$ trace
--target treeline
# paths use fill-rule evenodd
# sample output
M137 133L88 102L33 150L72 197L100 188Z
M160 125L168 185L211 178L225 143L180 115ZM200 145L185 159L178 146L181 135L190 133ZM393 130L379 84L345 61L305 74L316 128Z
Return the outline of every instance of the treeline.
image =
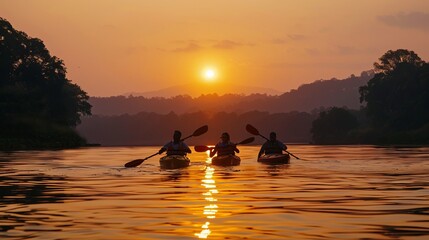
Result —
M429 144L429 64L412 51L400 49L395 51L390 50L383 55L378 62L374 63L375 75L367 84L359 89L361 102L367 105L359 111L352 111L340 108L333 108L322 112L312 125L312 137L314 142L320 144L348 144L352 143L389 144Z
M32 38L23 32L14 29L10 23L4 19L0 18L0 150L28 149L37 148L61 148L82 146L86 141L76 133L74 128L80 121L81 116L90 114L91 105L87 101L89 97L78 85L72 83L66 76L66 69L62 60L50 54L41 40L36 38Z
M82 123L77 129L90 143L99 143L103 145L161 145L172 139L173 131L177 129L182 131L183 136L190 135L197 128L204 125L209 125L209 131L205 134L201 136L189 139L188 144L213 144L217 143L222 132L229 132L232 140L238 142L250 136L244 128L247 123L254 125L264 134L268 135L270 131L276 131L279 139L286 142L307 143L310 141L311 137L310 131L311 125L316 116L308 113L300 112L295 112L271 114L267 112L252 111L240 114L236 113L232 113L220 112L213 114L202 112L188 113L179 115L172 112L164 114L142 112L134 115L130 115L126 114L118 116L93 116L83 118ZM256 143L261 143L262 139L257 139Z
M188 113L201 111L213 113L224 111L242 113L250 111L266 111L272 113L280 113L296 111L310 112L321 107L330 107L334 106L341 107L345 106L351 109L359 109L360 105L359 100L359 87L364 86L373 76L373 71L365 71L359 76L352 75L348 78L341 80L336 79L326 80L319 80L309 84L305 84L296 89L278 96L270 96L263 94L253 94L248 96L232 94L228 94L220 96L215 94L203 95L199 97L195 98L180 95L172 98L150 98L129 96L101 97L91 97L90 102L93 106L92 113L98 115L109 115L136 114L140 112L153 112L162 114L166 114L172 111L178 114Z

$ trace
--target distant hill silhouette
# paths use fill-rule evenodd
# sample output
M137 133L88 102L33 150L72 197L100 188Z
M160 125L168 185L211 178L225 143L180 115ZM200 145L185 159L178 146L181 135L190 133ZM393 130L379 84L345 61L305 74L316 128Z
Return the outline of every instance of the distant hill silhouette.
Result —
M310 131L312 122L318 116L318 111L335 106L359 109L359 87L364 86L373 76L373 72L364 72L358 77L354 76L341 80L336 79L316 81L312 83L303 85L297 89L277 96L271 96L264 94L253 94L249 95L229 94L224 95L208 94L193 98L189 96L177 96L168 98L160 97L147 98L135 96L95 97L90 99L95 116L85 118L76 130L91 142L106 145L160 145L170 140L173 130L178 129L182 130L185 135L192 132L196 128L205 124L209 124L209 132L201 137L190 139L187 143L194 144L213 144L218 141L221 132L228 131L231 135L233 141L239 141L249 136L244 127L247 122L256 126L266 135L271 131L276 131L280 139L286 142L311 142L311 136ZM262 139L258 138L256 143L261 143Z
M267 112L252 111L241 114L233 113L220 112L213 114L208 114L204 112L199 112L183 114L176 114L172 112L166 114L162 114L142 112L134 115L130 115L126 114L118 116L97 116L87 117L83 119L82 124L78 126L77 130L81 134L91 143L98 143L104 145L160 145L170 141L174 130L178 129L182 131L184 136L191 134L197 128L207 124L210 130L204 135L186 140L190 144L213 144L217 143L222 132L229 132L231 136L232 141L238 142L253 135L245 131L245 126L248 122L259 129L261 133L267 136L272 131L276 131L279 139L286 142L307 143L311 140L310 128L313 121L317 116L314 114L295 112L271 114ZM256 138L255 144L264 142L262 138Z
M92 113L105 116L127 114L136 114L140 112L152 112L162 114L166 114L172 112L179 114L201 111L214 113L223 111L241 113L257 110L272 113L278 113L294 111L310 112L316 109L332 107L346 107L350 109L360 109L359 96L359 87L366 85L369 80L373 77L373 72L369 71L364 71L358 77L353 75L348 78L341 80L335 78L328 80L319 80L309 84L302 85L298 88L277 96L271 96L264 94L253 94L249 95L229 94L224 95L210 94L204 95L194 98L182 95L168 98L160 97L153 97L149 98L139 96L90 97L90 102L93 106Z
M220 87L223 91L215 90L208 84L185 84L183 85L179 85L153 91L141 92L129 92L122 95L125 96L131 96L140 97L138 96L149 98L158 97L162 97L169 98L180 95L187 95L193 97L197 97L203 94L213 94L215 93L219 95L229 94L232 93L242 95L256 94L279 95L283 93L283 92L268 88L256 87L251 86L235 85L228 84L228 86Z
M350 109L359 109L361 105L359 101L359 88L367 83L374 75L372 71L364 71L359 77L352 75L348 78L341 80L334 78L330 80L319 80L309 84L302 85L296 90L292 90L277 97L266 98L266 101L250 101L245 104L250 104L254 110L264 109L265 111L274 112L279 112L300 111L309 112L315 109L331 107L346 107ZM240 103L238 108L244 108L243 103Z

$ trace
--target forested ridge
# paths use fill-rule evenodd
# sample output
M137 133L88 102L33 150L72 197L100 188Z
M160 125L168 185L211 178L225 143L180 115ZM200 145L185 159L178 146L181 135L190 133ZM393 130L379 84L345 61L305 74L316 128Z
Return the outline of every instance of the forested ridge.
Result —
M332 108L322 112L312 125L312 135L315 143L324 144L364 143L377 144L429 144L429 63L423 60L413 51L405 49L398 49L388 51L374 63L375 75L368 83L360 88L360 100L364 106L360 111L352 111L340 108Z
M85 140L76 133L75 126L80 123L80 117L91 114L91 106L88 102L89 97L80 87L69 80L64 62L60 58L51 55L41 39L29 37L26 33L14 29L7 20L0 18L0 149L8 149L56 148L75 147L85 145Z
M363 71L360 76L352 75L345 79L318 80L312 83L302 85L298 88L277 96L271 96L263 94L240 95L234 94L219 95L215 94L202 95L195 98L186 95L182 95L178 92L176 97L167 98L159 97L148 98L140 96L91 97L89 101L93 106L92 114L108 116L110 115L133 114L141 112L153 112L162 114L166 114L172 111L178 114L202 111L213 113L223 111L242 113L250 111L266 111L272 113L281 113L295 111L307 112L324 107L346 107L352 109L360 109L359 94L359 87L365 85L373 75L373 71Z

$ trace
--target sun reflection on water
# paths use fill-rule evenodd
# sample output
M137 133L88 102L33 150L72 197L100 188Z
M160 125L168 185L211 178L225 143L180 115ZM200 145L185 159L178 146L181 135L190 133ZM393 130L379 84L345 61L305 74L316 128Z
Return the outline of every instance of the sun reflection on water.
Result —
M209 228L210 223L209 220L216 218L216 214L218 211L217 200L214 196L219 192L216 188L216 183L213 177L215 170L214 168L210 167L211 159L209 156L209 152L207 152L207 157L206 161L207 165L205 169L205 177L201 181L201 185L205 187L208 190L202 194L207 202L207 205L203 208L203 213L208 221L204 222L206 223L201 226L201 233L194 233L198 238L205 239L211 234L211 230Z

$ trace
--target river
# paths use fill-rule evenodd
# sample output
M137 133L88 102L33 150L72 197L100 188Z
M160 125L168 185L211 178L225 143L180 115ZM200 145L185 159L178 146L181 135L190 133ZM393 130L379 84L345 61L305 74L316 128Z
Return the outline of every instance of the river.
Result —
M124 169L123 164L131 160L154 154L160 147L101 147L51 151L20 151L0 154L0 239L179 239L429 239L429 147L330 146L290 145L288 149L302 160L292 158L290 164L270 166L257 163L256 158L259 148L255 146L240 147L241 166L231 167L212 166L206 153L193 153L189 156L192 161L191 166L182 169L164 170L159 168L159 157L153 157L136 168Z

